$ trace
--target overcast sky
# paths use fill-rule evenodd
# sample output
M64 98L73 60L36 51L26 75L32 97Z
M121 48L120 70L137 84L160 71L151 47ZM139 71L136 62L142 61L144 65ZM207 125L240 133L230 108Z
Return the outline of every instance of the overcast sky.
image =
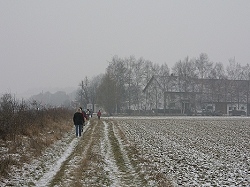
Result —
M155 63L162 64L166 62L171 69L176 61L183 60L187 55L191 58L197 57L202 53L207 53L212 62L221 62L227 66L228 59L235 57L236 61L243 65L250 63L250 0L98 0L28 0L16 1L0 0L0 57L1 62L0 75L0 94L7 93L20 94L34 88L43 91L48 91L43 89L57 87L61 88L70 87L76 87L85 76L92 77L105 72L108 63L114 55L124 58L134 54L136 59L142 57Z

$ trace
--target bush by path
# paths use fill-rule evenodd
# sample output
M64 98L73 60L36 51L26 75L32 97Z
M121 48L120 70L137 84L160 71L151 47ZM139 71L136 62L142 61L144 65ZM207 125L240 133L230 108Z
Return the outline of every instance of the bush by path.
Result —
M17 165L25 160L31 159L33 157L39 156L42 150L55 141L59 140L64 134L72 129L72 111L64 108L44 108L40 109L24 102L18 102L9 94L4 94L0 100L0 151L1 155L0 160L0 176L7 175L8 171L12 165ZM29 152L29 157L25 156L24 152Z

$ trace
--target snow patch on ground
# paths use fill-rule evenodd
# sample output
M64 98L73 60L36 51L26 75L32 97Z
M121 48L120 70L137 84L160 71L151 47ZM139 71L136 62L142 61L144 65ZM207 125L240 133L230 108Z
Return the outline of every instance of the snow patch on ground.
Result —
M101 149L102 155L106 155L104 157L105 164L104 169L108 174L109 172L109 176L112 182L111 187L114 187L121 186L120 174L119 173L118 167L116 164L114 157L111 153L112 153L112 149L110 145L111 145L108 136L108 125L104 120L104 139L101 143Z
M49 186L49 184L60 168L62 164L74 150L74 149L80 140L80 137L75 137L75 127L68 133L66 133L64 137L60 140L56 142L45 150L43 154L40 158L32 160L30 163L24 163L22 168L14 166L11 169L11 176L7 179L0 181L0 186ZM83 130L86 130L89 123L89 121Z
M126 137L126 141L137 146L140 157L150 162L157 169L156 171L165 175L174 180L171 182L176 186L249 186L250 182L250 149L249 145L250 139L250 118L244 117L130 117L116 118L112 117L111 119L117 120L117 127L123 132ZM60 140L51 146L47 148L41 157L32 161L31 163L25 163L22 168L16 166L12 167L12 174L8 179L0 180L0 186L48 186L64 162L71 154L81 139L75 137L75 128L68 133ZM103 121L104 127L104 133L102 137L100 153L104 158L104 168L112 183L110 186L114 187L119 186L124 186L124 176L117 166L112 150L111 143L109 137L109 124ZM134 176L134 171L127 157L125 147L114 126L113 130L118 141L125 161L129 165L128 169ZM148 177L148 184L153 186L158 181L151 181ZM71 168L75 168L74 162L78 158L73 158ZM89 123L85 126L84 131L88 128ZM142 163L142 167L148 167ZM137 176L132 179L136 180Z
M76 139L73 139L71 143L70 143L68 148L61 156L56 162L55 164L50 167L49 171L44 174L39 180L36 184L36 186L48 186L48 185L51 181L57 172L59 171L62 164L70 155L76 146L79 140L79 138L74 138Z

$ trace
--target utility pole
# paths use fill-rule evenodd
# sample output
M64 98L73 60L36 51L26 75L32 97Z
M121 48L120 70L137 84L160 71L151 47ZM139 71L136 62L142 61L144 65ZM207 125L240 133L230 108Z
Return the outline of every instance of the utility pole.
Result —
M81 98L81 102L80 104L83 108L82 104L83 106L83 85L84 87L83 82L82 80L80 85L79 85L81 88L81 94L80 92L81 96L80 94Z
M246 105L247 109L246 116L250 115L249 114L249 106L248 102L249 98L249 85L250 77L250 73L248 73L247 87L247 107Z

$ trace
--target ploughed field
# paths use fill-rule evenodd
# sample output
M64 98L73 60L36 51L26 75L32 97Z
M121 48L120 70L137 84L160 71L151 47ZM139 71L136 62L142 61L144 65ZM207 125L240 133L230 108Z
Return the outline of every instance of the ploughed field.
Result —
M65 135L65 137L46 149L43 156L28 163L24 163L22 168L12 168L13 174L7 179L3 179L0 183L1 185L26 186L141 186L250 186L250 119L242 117L235 118L227 117L115 117L113 118L91 119L84 128L82 137L75 137L74 129Z
M250 118L208 117L204 118L200 117L172 117L170 118L124 119L119 119L119 126L126 136L126 139L132 142L140 151L140 157L148 161L157 168L158 172L164 174L176 186L250 186Z

